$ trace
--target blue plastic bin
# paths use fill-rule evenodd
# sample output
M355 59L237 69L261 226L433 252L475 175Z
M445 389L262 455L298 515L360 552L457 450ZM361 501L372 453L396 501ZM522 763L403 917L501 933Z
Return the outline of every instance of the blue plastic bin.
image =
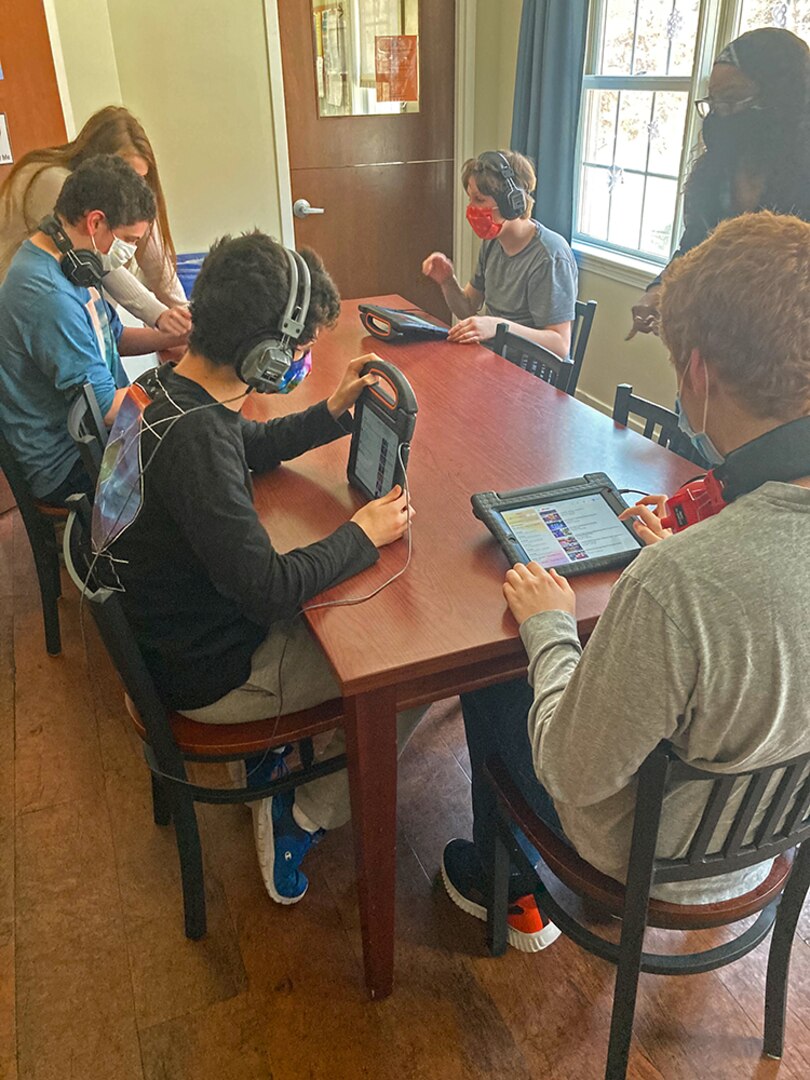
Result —
M186 296L190 298L193 286L205 257L206 253L177 254L177 276L186 294Z

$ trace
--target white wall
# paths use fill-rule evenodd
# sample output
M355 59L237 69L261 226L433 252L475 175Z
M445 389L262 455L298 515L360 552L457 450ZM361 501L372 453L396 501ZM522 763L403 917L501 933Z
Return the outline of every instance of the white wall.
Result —
M111 104L120 105L122 101L107 5L107 0L50 0L50 5L56 17L71 107L77 131L86 119L101 107Z

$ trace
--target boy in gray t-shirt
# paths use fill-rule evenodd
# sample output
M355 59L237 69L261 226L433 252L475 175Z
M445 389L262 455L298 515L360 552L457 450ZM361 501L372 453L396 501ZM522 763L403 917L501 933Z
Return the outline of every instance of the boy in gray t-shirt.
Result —
M531 218L533 201L529 193L536 187L535 171L527 158L512 151L489 151L464 163L462 181L469 198L467 220L483 242L473 280L462 290L449 258L436 251L423 262L423 273L440 285L449 308L461 320L451 329L448 341L475 344L492 340L500 323L508 323L509 329L563 357L569 356L577 290L577 269L573 254L565 239ZM477 314L485 303L486 315Z

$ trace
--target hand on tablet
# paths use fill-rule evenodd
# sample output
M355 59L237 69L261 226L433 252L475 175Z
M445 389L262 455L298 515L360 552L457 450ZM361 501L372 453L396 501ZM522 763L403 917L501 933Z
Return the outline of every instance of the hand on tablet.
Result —
M405 534L409 521L415 513L412 506L408 507L405 495L401 486L397 485L386 495L368 503L354 514L351 520L361 527L373 544L378 548L385 546L399 539Z
M375 384L379 381L378 376L371 374L360 377L360 371L367 362L380 359L375 353L369 353L350 361L340 383L327 401L327 407L332 417L336 419L353 406L364 389Z
M510 609L517 622L521 624L532 615L547 611L563 611L575 616L576 605L575 594L569 583L554 570L547 571L535 561L524 565L519 563L507 572L503 588L503 592Z
M636 519L633 523L633 527L640 540L647 546L658 542L672 535L672 530L663 528L661 524L661 518L665 515L666 495L651 495L646 496L633 506L622 512L619 516L619 520L624 521Z

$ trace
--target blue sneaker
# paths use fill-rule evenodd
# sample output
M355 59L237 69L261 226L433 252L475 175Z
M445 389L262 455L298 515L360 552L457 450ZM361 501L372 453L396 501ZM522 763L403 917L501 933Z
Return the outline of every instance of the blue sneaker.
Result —
M285 905L291 905L300 901L308 889L308 879L300 869L306 852L323 837L324 829L313 834L299 827L293 817L294 791L253 803L254 831L261 872L267 892L275 902Z

